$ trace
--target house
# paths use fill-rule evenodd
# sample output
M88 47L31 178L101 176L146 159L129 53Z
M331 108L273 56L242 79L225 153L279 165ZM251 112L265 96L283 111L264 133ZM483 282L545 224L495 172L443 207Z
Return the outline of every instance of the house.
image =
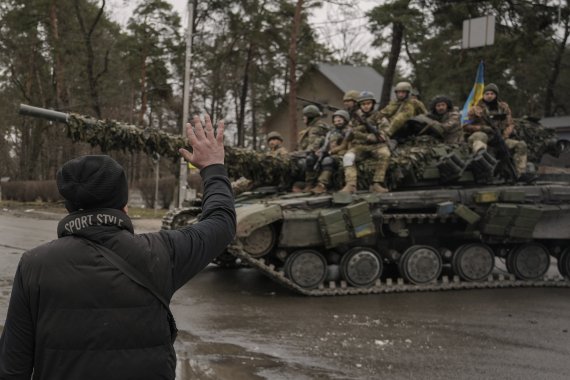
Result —
M384 78L371 67L358 67L346 65L337 65L322 63L313 65L299 80L297 86L297 95L302 98L337 107L342 108L342 101L344 93L350 90L365 91L372 91L378 100L383 86ZM278 108L265 122L263 128L264 132L277 131L284 137L284 145L291 150L295 148L296 141L291 141L290 134L288 102L286 98ZM297 131L301 131L304 127L302 116L302 109L309 103L297 100ZM330 124L333 111L324 110L324 120Z

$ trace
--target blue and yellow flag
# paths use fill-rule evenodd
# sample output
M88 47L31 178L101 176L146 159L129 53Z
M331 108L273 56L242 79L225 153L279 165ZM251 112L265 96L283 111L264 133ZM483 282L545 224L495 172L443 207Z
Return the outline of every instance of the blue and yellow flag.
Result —
M465 103L461 113L461 120L462 124L468 123L467 116L469 110L472 106L476 105L483 96L484 84L484 63L482 60L479 65L477 70L476 79L473 87Z

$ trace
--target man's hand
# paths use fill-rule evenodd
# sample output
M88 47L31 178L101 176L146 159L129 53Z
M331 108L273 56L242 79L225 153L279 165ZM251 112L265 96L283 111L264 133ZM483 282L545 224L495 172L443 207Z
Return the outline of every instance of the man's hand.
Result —
M367 142L371 143L375 143L379 141L380 141L376 135L369 133L366 137Z
M182 147L179 151L183 158L199 169L215 164L224 164L224 147L223 143L224 131L224 121L219 121L217 127L216 136L210 117L207 113L205 116L205 128L203 128L199 116L195 115L193 118L194 129L191 123L187 123L187 135L188 143L193 149L192 153Z

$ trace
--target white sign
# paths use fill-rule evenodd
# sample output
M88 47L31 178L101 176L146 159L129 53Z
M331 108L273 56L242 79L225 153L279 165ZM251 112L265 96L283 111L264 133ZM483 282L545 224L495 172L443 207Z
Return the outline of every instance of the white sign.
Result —
M463 33L462 48L464 49L480 47L492 45L494 44L495 34L495 16L486 16L472 19L464 20L463 25Z

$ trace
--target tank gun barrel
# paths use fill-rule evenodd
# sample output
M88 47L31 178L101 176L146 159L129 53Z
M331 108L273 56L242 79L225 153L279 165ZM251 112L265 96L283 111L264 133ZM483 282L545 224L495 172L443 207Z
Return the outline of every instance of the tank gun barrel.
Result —
M106 119L100 120L87 116L73 113L67 113L21 104L19 110L19 114L67 124L67 136L75 142L86 142L93 146L99 146L103 152L113 150L134 151L170 157L174 161L179 159L178 149L186 146L186 140L180 136L173 135L155 128L140 128L136 126Z
M20 115L28 116L45 119L58 122L66 123L68 122L69 114L53 110L37 107L32 106L25 104L20 104L19 111Z

